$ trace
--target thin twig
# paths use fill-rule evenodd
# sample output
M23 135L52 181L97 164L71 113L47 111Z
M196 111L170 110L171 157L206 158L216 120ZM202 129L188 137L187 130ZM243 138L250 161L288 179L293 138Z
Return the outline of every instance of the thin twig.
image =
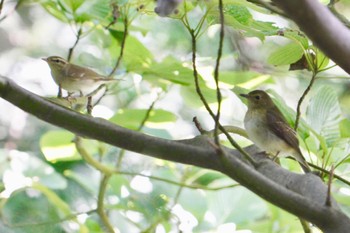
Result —
M219 86L219 72L220 62L222 54L223 43L224 35L224 18L223 5L222 0L219 0L219 4L220 24L221 25L220 32L219 45L216 62L214 73L214 77L216 86L217 102L217 112L215 117L214 138L215 142L219 147L220 145L218 133L218 126L220 121L220 117L221 107L222 97L221 92Z
M15 6L9 13L5 15L1 18L0 17L0 22L1 22L14 12L17 10L24 1L25 0L19 0ZM1 4L1 8L0 10L2 10L3 4L2 6ZM4 3L4 0L2 0L2 4Z
M330 175L330 172L327 170L323 168L318 166L311 163L307 163L312 167L315 168L320 171L326 174ZM333 176L333 178L335 178L347 185L350 186L350 181L349 181L334 173Z
M206 132L201 125L197 118L198 117L193 117L193 120L192 120L194 123L197 129L201 134L205 134Z
M335 5L336 1L332 0L331 0L327 6L330 11L347 27L349 28L350 26L350 22L345 16L341 14L336 10Z
M1 0L0 3L0 15L1 15L3 7L3 5L5 0Z
M81 138L78 136L76 136L73 141L75 144L76 149L77 151L87 163L104 174L109 175L116 171L113 170L113 169L101 163L94 159L92 155L85 149L82 143L82 138Z
M104 211L104 195L108 181L108 180L111 175L113 171L113 170L107 167L101 163L97 161L85 150L81 144L81 139L78 137L76 137L75 142L77 150L81 156L82 156L85 161L103 174L103 177L100 183L100 186L98 196L98 203L97 212L100 217L102 221L105 225L109 232L114 232L112 227Z
M108 183L109 179L112 176L110 175L103 175L102 180L101 178L100 186L99 190L98 195L97 212L101 219L101 220L105 226L107 231L111 233L114 233L114 230L104 209L104 198Z
M93 106L94 107L99 104L102 100L108 93L108 86L105 84L100 85L96 90L95 90L93 95L97 93L98 90L99 92L102 88L106 88L105 89L102 94L94 103Z
M236 134L245 138L249 139L248 135L247 134L245 129L235 126L222 126L222 127L227 133L231 133ZM205 135L210 136L208 137L213 137L214 135L214 130L206 131L203 130ZM224 133L223 134L225 133L220 130L219 134L220 133Z
M327 194L325 205L328 207L331 207L331 186L333 178L334 172L334 164L333 166L332 164L331 169L329 173L328 183Z
M108 76L109 77L113 76L119 66L123 56L125 47L126 40L128 33L128 18L126 14L124 17L124 32L121 44L120 53L116 63L112 70Z
M296 118L295 123L294 130L297 131L299 124L301 112L301 105L307 94L308 94L312 87L316 79L317 72L313 72L313 74L311 78L311 80L308 86L302 95L298 102L297 109Z
M116 171L116 174L120 174L132 176L139 176L149 178L149 179L163 182L174 185L181 186L191 189L199 189L209 191L215 191L232 188L239 186L241 185L239 184L233 184L215 187L211 187L195 184L189 184L181 182L179 182L167 179L160 177L149 175L145 175L141 173L130 172L122 171Z
M105 28L105 29L109 29L109 27L110 27L116 23L120 15L119 7L116 3L112 3L111 5L112 9L112 15L113 19Z
M70 48L68 53L67 60L69 62L71 60L74 50L78 44L81 38L82 32L82 27L81 25L76 35L76 39L74 45Z

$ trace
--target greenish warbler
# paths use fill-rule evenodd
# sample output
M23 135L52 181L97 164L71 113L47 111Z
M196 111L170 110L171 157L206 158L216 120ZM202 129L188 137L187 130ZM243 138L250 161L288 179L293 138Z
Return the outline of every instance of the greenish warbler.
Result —
M260 90L256 90L246 94L241 94L241 96L247 98L248 102L248 110L244 119L244 125L249 138L257 146L264 151L278 155L286 156L291 155L298 161L305 173L312 171L300 151L299 142L296 136L296 132L290 126L280 111L266 92Z
M51 56L47 58L42 59L47 62L51 70L51 74L56 84L61 88L65 90L70 94L75 92L79 92L83 96L90 94L94 91L100 86L111 82L118 81L118 80L106 77L97 73L90 69L69 63L68 61L58 56ZM59 97L60 95L60 89L59 91Z

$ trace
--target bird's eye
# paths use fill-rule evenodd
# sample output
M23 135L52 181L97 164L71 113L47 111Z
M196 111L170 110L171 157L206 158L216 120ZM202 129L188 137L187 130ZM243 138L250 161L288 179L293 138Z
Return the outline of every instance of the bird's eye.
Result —
M256 100L260 100L260 96L258 95L256 95L255 98Z

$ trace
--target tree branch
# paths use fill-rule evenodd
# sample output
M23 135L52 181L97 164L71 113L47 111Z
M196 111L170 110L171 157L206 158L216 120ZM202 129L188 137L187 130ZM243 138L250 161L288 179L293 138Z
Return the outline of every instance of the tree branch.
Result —
M330 58L348 73L350 73L350 32L347 27L340 22L331 12L328 8L316 0L272 0L275 4L285 12L289 18L293 20L300 28L315 44L318 47Z
M255 146L246 149L260 165L255 168L245 162L243 156L235 150L223 147L226 163L222 163L220 158L214 149L208 142L210 138L203 136L199 136L192 139L175 141L158 138L120 127L105 120L81 114L58 105L32 93L20 87L7 78L0 76L0 97L10 102L25 111L49 123L66 129L82 136L94 139L128 150L153 157L215 170L224 173L269 202L279 207L318 226L323 232L331 233L347 232L350 227L350 220L338 207L336 202L331 198L331 206L326 206L325 201L327 197L327 187L320 178L310 173L301 175L289 172L277 165L263 154L257 154Z

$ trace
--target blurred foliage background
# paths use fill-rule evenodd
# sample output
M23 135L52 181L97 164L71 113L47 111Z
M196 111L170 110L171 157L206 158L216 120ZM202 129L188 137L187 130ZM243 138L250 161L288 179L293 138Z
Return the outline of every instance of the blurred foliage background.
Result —
M50 98L55 98L58 89L51 77L48 66L41 58L56 55L67 58L70 52L72 63L92 68L102 74L109 75L120 61L112 77L123 80L94 96L93 116L105 118L116 124L161 138L174 139L190 138L199 134L191 120L196 115L204 128L210 130L214 124L195 91L192 62L192 55L195 50L201 89L207 101L214 110L217 106L215 83L213 76L219 43L219 21L218 0L192 0L176 1L175 7L164 10L160 4L165 4L165 0L157 2L149 0L39 0L6 1L2 2L0 17L0 72L36 94ZM298 219L266 202L230 179L217 172L147 157L84 138L80 145L88 154L100 162L118 170L116 174L106 176L85 162L77 150L73 134L45 123L0 100L0 164L1 232L108 232L112 227L115 232L227 232L295 233L303 231ZM336 174L344 180L334 179L332 192L342 209L349 214L349 180L350 96L348 75L323 55L293 23L273 12L275 8L269 2L265 7L257 1L224 0L225 34L220 67L220 86L223 97L221 119L222 124L242 127L246 106L237 95L256 89L264 89L270 93L289 121L294 125L299 100L311 82L311 89L300 106L301 117L298 129L298 135L305 158L312 163L328 170L334 164ZM349 1L342 0L334 6L338 13L346 16L349 10ZM281 159L282 166L299 173L299 167L293 160ZM241 146L250 145L249 141L238 136L234 136ZM191 33L196 44L194 51Z

